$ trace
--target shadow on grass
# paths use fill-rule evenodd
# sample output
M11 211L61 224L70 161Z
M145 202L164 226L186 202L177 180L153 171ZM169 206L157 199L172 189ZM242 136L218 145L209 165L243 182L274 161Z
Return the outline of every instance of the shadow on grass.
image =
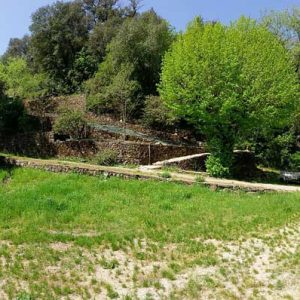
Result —
M0 156L0 183L5 184L6 184L9 182L13 175L14 170L17 168L13 163L7 161L7 160L4 156Z

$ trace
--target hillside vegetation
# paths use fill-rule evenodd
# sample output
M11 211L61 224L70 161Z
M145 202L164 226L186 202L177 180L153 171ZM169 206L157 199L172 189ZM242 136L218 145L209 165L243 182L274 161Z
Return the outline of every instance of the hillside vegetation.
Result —
M0 67L0 133L11 134L36 130L45 131L43 126L37 126L24 107L24 100L39 103L40 111L35 116L42 120L52 97L83 93L87 99L86 106L75 108L67 103L61 111L61 115L54 127L55 133L77 139L89 138L86 117L86 112L96 118L108 114L121 121L124 129L128 123L137 123L148 128L174 131L187 128L205 142L207 150L212 153L207 162L207 169L210 174L219 177L229 177L233 175L233 150L252 150L261 165L293 171L300 171L299 138L300 134L299 115L299 79L300 11L298 7L280 12L269 12L258 21L242 16L228 26L218 22L203 20L200 16L191 21L184 32L176 32L172 26L152 9L148 11L140 11L141 1L131 0L125 3L117 0L77 0L73 1L61 1L39 8L32 16L29 35L11 39L6 52L1 58Z

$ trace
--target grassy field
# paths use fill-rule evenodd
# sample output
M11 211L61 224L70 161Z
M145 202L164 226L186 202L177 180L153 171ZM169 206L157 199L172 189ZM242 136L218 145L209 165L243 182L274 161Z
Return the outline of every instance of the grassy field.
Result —
M0 170L0 299L105 299L109 298L132 299L300 299L300 194L269 194L221 191L214 192L199 185L189 186L162 182L96 178L71 174L61 175L29 169Z

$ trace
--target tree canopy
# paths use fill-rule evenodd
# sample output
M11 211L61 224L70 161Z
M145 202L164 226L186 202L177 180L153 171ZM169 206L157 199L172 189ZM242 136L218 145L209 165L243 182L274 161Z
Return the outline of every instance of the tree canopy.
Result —
M124 74L121 66L126 66L131 72L127 74L128 80L136 82L135 86L139 86L139 91L135 94L136 102L148 95L157 93L157 83L159 82L162 59L165 53L169 48L174 38L174 34L168 23L151 10L131 19L127 19L122 25L120 29L107 48L107 54L104 61L100 66L95 78L91 80L88 85L88 89L90 96L90 106L103 106L105 97L109 90L114 84L115 80L121 77L120 73ZM107 105L112 104L113 109L114 103L113 97L109 97Z
M47 93L47 81L49 80L46 75L42 73L38 73L34 74L30 69L27 64L26 60L22 58L10 58L6 64L0 63L0 82L2 82L3 89L3 93L12 98L27 99L25 98L33 99L43 95Z
M300 80L300 7L295 7L290 10L278 11L272 11L263 17L262 22L267 28L281 39L287 48L293 55L297 72Z
M26 35L22 38L11 38L7 49L3 56L3 60L5 61L9 59L10 58L22 58L29 59L29 50L30 40L30 36Z
M89 21L85 14L81 4L77 1L73 2L57 2L53 5L40 8L32 17L32 24L30 28L32 35L31 46L34 65L38 71L46 72L55 83L59 91L72 92L76 89L72 84L70 73L73 68L77 53L79 53L86 44L88 39L89 27Z
M212 154L207 166L220 174L230 174L233 149L248 148L256 151L257 156L275 162L277 168L288 164L292 154L299 150L297 135L300 141L300 107L299 103L300 65L300 7L278 12L271 11L258 21L243 17L228 26L217 22L205 22L199 17L192 22L184 33L176 33L169 23L153 10L140 13L140 0L70 0L56 2L38 9L32 16L30 35L11 39L6 52L0 59L0 115L10 116L14 109L18 110L19 100L30 99L38 100L41 108L54 96L77 93L85 93L87 100L87 109L95 113L108 112L125 120L130 118L152 128L168 129L178 126L197 129L201 138L206 137L207 144Z
M185 118L206 135L208 145L214 156L218 158L221 164L230 171L233 150L236 144L242 141L253 139L262 134L266 135L278 128L283 128L291 123L293 114L299 104L299 87L291 56L277 37L256 21L242 17L239 21L227 27L219 23L214 24L210 23L205 24L198 18L190 25L185 33L179 36L165 57L163 65L161 81L159 89L162 97L175 114Z

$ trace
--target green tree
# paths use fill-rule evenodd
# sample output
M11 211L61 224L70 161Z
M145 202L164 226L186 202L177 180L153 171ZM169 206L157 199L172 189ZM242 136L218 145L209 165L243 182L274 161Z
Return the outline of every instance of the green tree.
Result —
M50 6L46 6L39 9L32 15L32 24L30 28L32 34L31 43L31 50L35 66L38 71L47 73L53 81L58 92L63 92L67 93L74 92L78 86L74 86L71 78L75 60L78 54L87 43L90 26L89 18L87 17L84 9L79 1L65 3L60 1Z
M293 55L295 64L296 66L296 70L300 79L300 7L295 7L289 10L279 11L272 11L267 14L262 18L262 22L268 29L279 37L283 42L287 48L287 49L291 51Z
M79 91L81 91L82 85L82 83L89 79L97 70L97 61L94 57L87 49L83 48L79 53L77 53L72 69L69 72L69 76L73 86Z
M8 96L6 91L7 85L7 78L6 69L4 64L0 62L0 133L4 132L5 133L14 133L21 130L25 130L25 122L26 117L23 104L18 98L12 98Z
M0 61L0 97L4 95L5 95L5 83L6 77L5 68L4 64Z
M92 107L98 108L98 113L105 112L109 112L121 117L124 123L133 116L136 111L139 104L138 97L138 93L140 89L139 83L132 79L133 66L126 64L120 66L117 74L110 75L110 70L104 69L108 65L104 64L100 66L100 72L96 74L96 78L88 83L90 89L98 92L89 97L90 105ZM107 75L107 77L101 76L102 72ZM100 86L97 85L101 82Z
M205 135L211 152L216 159L211 158L210 162L219 162L218 170L222 170L223 175L231 171L234 146L243 141L254 140L261 135L265 136L277 129L289 126L292 121L292 115L299 104L299 88L291 57L280 41L267 29L253 20L242 17L239 21L226 27L219 23L211 24L205 24L198 18L189 26L186 32L179 37L165 57L162 70L161 82L159 88L161 96L167 104L177 115L186 119Z
M6 61L10 58L24 58L28 60L29 60L29 50L30 40L30 36L26 35L22 38L12 38L10 39L8 47L2 58L3 58L4 61Z
M123 24L118 33L108 46L107 51L107 55L104 61L101 65L94 79L88 84L89 104L94 107L103 105L101 94L102 89L106 91L110 86L114 86L115 77L119 77L119 73L120 66L130 66L131 72L130 80L137 82L140 88L140 95L135 97L138 102L147 95L156 94L157 87L156 86L159 81L159 76L161 68L162 57L170 46L173 40L174 34L168 23L151 10L135 17L126 20ZM112 103L115 100L111 99Z
M25 59L19 58L12 58L8 60L7 65L0 65L0 81L2 81L5 86L7 96L14 98L18 98L22 99L29 98L33 99L44 95L48 92L47 87L47 82L48 78L43 74L39 73L33 74L29 68Z
M91 22L91 30L88 43L88 48L91 53L97 61L98 63L102 62L105 56L107 46L111 41L117 34L122 24L126 18L132 18L138 15L139 5L139 0L130 0L128 6L122 6L121 1L117 0L82 0L84 8L88 17L90 18Z
M91 53L98 63L102 62L105 56L107 46L111 41L117 34L124 20L121 16L113 16L105 22L98 22L93 29L89 35L88 48Z
M119 0L82 0L83 6L85 10L90 17L93 23L96 24L99 22L101 23L106 22L110 17L121 14L118 6Z

